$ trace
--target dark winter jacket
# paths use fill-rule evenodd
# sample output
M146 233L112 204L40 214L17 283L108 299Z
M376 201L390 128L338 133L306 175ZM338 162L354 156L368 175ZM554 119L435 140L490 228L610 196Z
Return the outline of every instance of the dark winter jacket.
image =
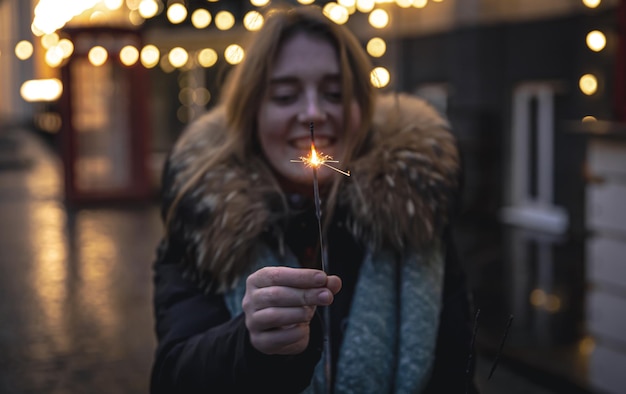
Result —
M223 293L240 281L246 265L253 259L256 245L263 241L281 255L286 248L301 257L315 249L315 219L310 202L291 196L286 203L271 189L261 173L247 163L232 162L209 172L181 199L169 233L161 242L155 264L155 311L158 348L152 374L151 389L152 393L237 392L299 392L307 387L321 353L322 331L320 319L313 319L309 347L298 356L269 356L260 353L251 346L242 315L231 316L225 304ZM401 254L408 249L417 251L434 242L443 241L446 253L441 310L433 366L426 393L465 393L467 379L466 370L471 332L467 288L449 231L449 208L457 191L459 173L456 147L446 122L421 100L399 95L379 98L368 151L351 165L352 179L340 190L339 205L328 232L330 271L341 276L344 284L331 310L332 331L335 342L332 358L336 360L343 332L342 325L352 302L353 287L366 248L390 250ZM218 108L191 126L179 140L166 165L163 179L164 217L177 193L201 160L223 144L224 119L222 110Z

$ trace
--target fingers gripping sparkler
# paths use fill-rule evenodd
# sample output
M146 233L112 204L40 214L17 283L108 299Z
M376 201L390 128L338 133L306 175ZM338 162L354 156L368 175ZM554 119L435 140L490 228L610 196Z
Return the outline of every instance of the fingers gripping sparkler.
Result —
M297 160L289 160L293 163L302 163L313 170L313 180L315 207L316 215L318 223L322 270L328 274L328 265L325 246L324 245L321 215L321 203L317 172L322 165L346 176L350 176L350 172L341 170L326 163L339 163L330 156L319 153L315 150L314 131L314 126L311 121L310 125L311 151L307 157L302 156ZM324 369L326 377L326 393L332 393L331 368L331 362L332 358L331 354L330 329L330 312L329 307L324 307L324 347L325 361Z

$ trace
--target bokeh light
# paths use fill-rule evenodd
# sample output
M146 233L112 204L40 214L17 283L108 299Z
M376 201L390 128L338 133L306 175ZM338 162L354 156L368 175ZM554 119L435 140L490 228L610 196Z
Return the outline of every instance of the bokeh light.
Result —
M373 86L377 88L382 88L388 85L390 81L390 73L386 68L382 67L377 67L372 70L370 75L370 79Z
M173 24L179 24L183 22L186 18L188 13L187 8L182 4L178 3L174 3L169 6L167 10L167 17L169 21Z
M159 62L160 56L160 51L156 46L152 45L147 45L142 48L140 55L141 62L144 67L148 68L152 68L156 66Z
M374 9L375 5L375 1L373 0L356 0L356 9L361 12L364 13L368 13L372 11Z
M582 0L583 4L588 7L591 8L595 8L599 6L601 2L601 0Z
M235 20L233 14L227 11L221 11L216 14L215 19L215 23L216 27L220 30L228 30L234 26Z
M52 79L48 79L30 80L25 82L21 85L20 92L23 99L30 102L41 101L52 101L56 100L61 96L63 89L63 85L59 79L54 78Z
M211 22L212 17L209 11L201 8L196 10L192 13L191 20L194 27L198 29L203 29L209 26Z
M381 57L385 54L386 50L386 44L383 39L378 37L374 37L367 42L366 49L369 55L373 57Z
M58 67L62 62L64 58L64 52L59 46L55 46L50 48L46 51L45 58L45 62L48 66L53 67Z
M598 82L596 77L592 74L586 74L581 77L579 81L579 85L580 89L584 94L589 95L596 93L598 86Z
M381 29L387 26L389 22L389 14L385 10L381 9L374 9L370 14L368 19L371 26L376 28Z
M95 66L101 66L107 61L108 57L108 52L104 47L100 46L95 46L89 50L88 57L91 64Z
M245 53L242 47L236 44L232 44L227 47L224 52L225 59L228 63L233 65L238 64L244 59Z
M600 30L595 30L588 33L586 37L586 42L588 47L593 51L598 52L605 48L606 44L606 37Z
M214 49L210 48L205 48L198 52L197 58L198 62L201 66L206 68L211 67L216 64L218 58L218 54Z
M128 66L132 66L138 61L139 57L139 53L138 49L131 45L127 45L120 50L120 60L124 65Z
M169 62L176 68L180 68L184 66L188 62L189 58L188 52L184 48L176 47L169 51L168 58Z
M15 54L19 60L25 60L31 57L33 53L33 45L29 41L23 40L19 42L18 42L15 47Z
M258 12L253 10L248 12L244 17L243 22L245 28L250 31L257 31L263 26L264 22L264 18L262 14Z
M326 17L331 20L337 24L344 24L348 21L349 17L349 13L347 9L340 5L334 2L330 2L325 5L323 9L323 12Z
M138 11L141 16L146 19L152 18L153 17L158 13L159 9L159 5L156 0L142 0L140 4L139 5Z

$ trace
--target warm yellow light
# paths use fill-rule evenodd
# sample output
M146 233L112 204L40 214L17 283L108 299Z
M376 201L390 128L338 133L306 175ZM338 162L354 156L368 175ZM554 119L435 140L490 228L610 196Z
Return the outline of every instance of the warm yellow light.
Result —
M88 54L88 58L91 64L95 66L99 66L103 65L106 61L108 57L108 53L106 49L104 47L100 46L96 46L92 48L91 48Z
M29 41L23 40L19 42L18 42L15 47L15 55L21 60L25 60L31 57L33 53L33 46Z
M161 57L159 64L162 71L166 73L170 73L174 71L176 69L170 62L167 55L165 55Z
M59 79L41 79L37 80L30 80L23 83L20 89L20 93L22 97L25 100L29 102L46 101L55 101L61 96L63 89L63 85Z
M187 16L187 9L183 4L179 3L171 4L167 10L167 17L169 21L173 24L178 24L183 22Z
M424 8L427 4L427 0L413 0L413 7L418 8Z
M382 67L376 67L371 71L370 78L371 82L374 87L380 88L384 87L388 85L390 81L390 73L386 68Z
M374 27L379 29L383 28L387 26L389 22L389 15L385 10L381 9L374 9L370 14L368 19L370 24Z
M56 33L52 33L50 34L46 34L41 37L41 43L44 48L47 49L57 45L59 42L59 35Z
M184 49L180 47L176 47L169 51L168 58L169 62L175 67L178 68L182 67L186 64L189 58L188 52Z
M227 30L233 27L235 20L233 14L227 11L221 11L216 14L215 19L215 23L216 27L220 30Z
M588 33L586 37L586 42L588 47L593 51L598 52L605 48L606 44L606 37L601 31L595 30Z
M263 26L264 22L264 18L262 14L254 10L249 12L244 16L243 23L246 29L250 31L257 31Z
M65 1L61 6L58 0L39 0L34 10L34 16L31 30L37 35L50 34L61 28L74 17L94 7L98 2L97 0Z
M298 0L298 3L305 5L309 5L313 3L316 0Z
M105 7L112 11L117 10L123 6L124 0L104 0L104 3Z
M218 59L218 55L216 51L215 50L210 48L207 48L202 50L198 53L197 58L198 62L201 66L206 68L211 67L216 63Z
M432 0L435 2L443 2L443 0Z
M531 304L535 307L542 307L546 304L547 297L546 292L541 289L533 289L531 292L529 299Z
M582 0L583 4L588 7L590 8L594 8L598 7L601 2L601 0Z
M140 4L139 5L138 11L141 16L145 19L148 19L153 17L157 15L159 8L159 4L155 1L157 0L142 0Z
M592 336L587 336L580 340L579 345L579 353L588 356L592 354L595 348L595 342Z
M132 66L138 61L139 57L139 53L138 49L131 45L127 45L120 50L120 60L124 65L128 66Z
M129 21L135 26L139 26L144 23L145 19L141 16L137 10L131 10L128 15Z
M193 103L193 89L189 87L185 87L181 89L180 89L178 97L180 102L185 106L191 106Z
M244 59L245 53L242 47L236 44L232 44L227 47L224 52L225 60L229 63L234 65L239 63Z
M269 0L250 0L250 3L255 6L260 7L267 5L269 2Z
M45 62L48 66L53 67L58 67L62 62L64 58L64 53L62 49L58 46L54 46L47 50L45 56Z
M598 86L597 78L592 74L585 74L580 78L579 83L580 90L586 95L590 95L594 94L597 90Z
M140 4L142 0L126 0L126 4L129 9L132 10L137 10L140 6Z
M349 13L347 9L340 5L334 2L330 2L325 5L323 9L323 13L327 18L331 20L337 24L344 24L348 21L349 17Z
M359 11L363 13L367 13L371 12L374 8L375 4L375 0L356 0L356 9Z
M73 53L74 49L74 44L69 40L70 39L64 38L59 41L58 46L62 51L63 53L63 57L66 58L70 57Z
M386 45L385 41L381 38L377 37L374 37L368 41L366 48L367 52L373 57L380 57L384 55L386 51Z
M140 56L141 62L144 67L148 68L152 68L156 66L159 62L160 52L156 46L152 45L146 45L141 51Z
M553 294L550 294L547 296L545 308L548 312L552 313L556 313L557 312L561 309L561 304L562 306L561 300L558 296Z
M352 15L356 10L356 0L338 0L337 3L347 9L350 15Z
M209 102L211 98L211 94L208 89L207 89L203 87L199 88L196 88L193 92L192 94L194 103L197 105L201 106L205 106Z
M398 6L402 8L408 8L412 5L413 1L414 0L397 0L395 1Z
M90 22L95 24L102 23L106 20L106 15L104 12L100 11L93 11L90 16L89 19Z
M584 116L582 120L583 123L592 122L596 122L597 120L597 118L593 116L587 115L588 116Z
M209 11L205 9L197 9L192 13L191 20L194 27L198 29L203 29L210 25L212 19L211 15Z

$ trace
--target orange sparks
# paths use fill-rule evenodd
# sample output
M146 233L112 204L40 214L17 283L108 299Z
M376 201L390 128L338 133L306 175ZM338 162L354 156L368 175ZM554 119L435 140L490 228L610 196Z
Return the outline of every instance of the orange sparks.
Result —
M316 150L314 145L311 146L311 151L307 157L302 156L297 160L289 160L292 162L304 163L306 167L317 168L323 166L327 167L346 176L351 176L349 171L346 172L326 163L339 163L330 156L326 155L321 152L318 154Z

